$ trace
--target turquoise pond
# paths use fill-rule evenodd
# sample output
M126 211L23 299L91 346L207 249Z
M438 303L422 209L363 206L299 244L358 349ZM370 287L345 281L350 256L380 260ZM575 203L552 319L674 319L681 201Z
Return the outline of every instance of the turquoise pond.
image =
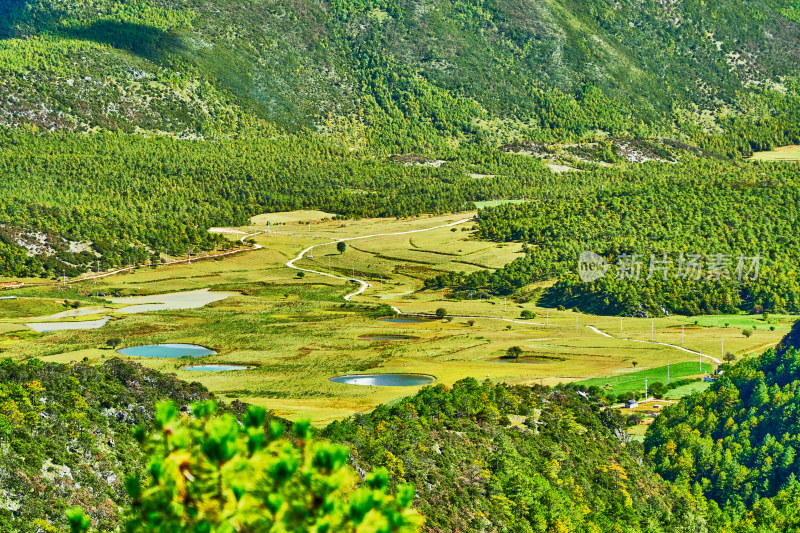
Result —
M208 365L198 365L183 367L183 370L196 371L218 372L223 371L248 370L252 367L237 365L231 365L213 364Z
M131 347L120 349L116 351L123 355L142 357L159 358L165 358L200 357L217 354L216 352L205 347L191 344L156 344Z
M420 374L360 374L356 375L348 375L333 377L328 380L332 382L353 385L370 386L418 386L430 384L436 381L435 376Z

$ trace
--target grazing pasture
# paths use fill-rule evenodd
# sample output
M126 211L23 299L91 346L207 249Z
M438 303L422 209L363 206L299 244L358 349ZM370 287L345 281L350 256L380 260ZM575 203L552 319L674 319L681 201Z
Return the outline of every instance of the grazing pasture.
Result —
M775 162L791 162L800 161L800 146L794 145L789 146L783 146L770 151L757 152L752 155L751 160Z
M5 356L20 359L35 357L50 361L95 363L118 355L115 349L147 344L180 343L206 346L217 354L189 359L130 357L141 364L201 383L226 400L239 399L269 408L288 418L309 417L318 425L415 393L418 387L390 387L333 383L331 377L354 374L419 374L435 376L437 382L448 386L465 377L501 382L554 384L590 379L623 379L631 371L657 374L664 365L686 363L709 370L729 351L739 356L778 341L794 316L751 316L641 319L597 316L537 307L536 302L518 303L510 299L475 296L458 301L446 292L422 290L424 279L439 272L499 267L521 254L516 243L489 243L472 239L472 221L428 231L418 231L468 219L471 213L402 219L341 221L305 213L271 214L268 234L265 217L256 217L249 226L218 234L232 240L249 233L260 248L223 258L152 268L61 286L26 287L5 293L19 296L13 317L0 315L0 348ZM100 329L35 333L23 327L26 318L65 311L64 299L103 308L110 321ZM201 289L232 294L194 309L171 309L133 314L121 312L119 297L143 296ZM445 318L402 322L379 320L393 313L392 306L404 313L432 316L443 307ZM307 272L302 278L285 263L316 244L295 266L345 279ZM511 364L501 357L512 347L520 347L524 359L537 364ZM245 366L248 370L205 372L187 369L196 365ZM347 303L342 298L359 287L348 280L354 276L372 285ZM346 242L344 251L337 250L336 240L357 238ZM522 310L532 311L536 317L521 319ZM741 333L745 326L751 330L749 338ZM392 341L369 336L398 337Z

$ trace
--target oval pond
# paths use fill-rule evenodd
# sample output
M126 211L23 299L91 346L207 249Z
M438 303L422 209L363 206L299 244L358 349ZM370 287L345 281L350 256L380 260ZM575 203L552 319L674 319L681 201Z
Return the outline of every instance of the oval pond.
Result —
M422 374L359 374L357 375L346 375L334 377L328 380L332 382L354 385L391 386L418 386L430 384L437 380L434 376Z
M117 350L121 355L157 358L165 358L200 357L217 354L216 352L205 347L197 345L187 344L158 344L156 345L147 345L130 347Z

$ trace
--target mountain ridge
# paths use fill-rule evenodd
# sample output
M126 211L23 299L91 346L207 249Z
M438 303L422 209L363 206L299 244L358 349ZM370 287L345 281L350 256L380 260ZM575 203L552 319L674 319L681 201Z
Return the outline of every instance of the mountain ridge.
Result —
M429 134L462 143L465 139L545 139L592 136L600 133L691 137L695 127L706 133L725 130L728 122L746 114L751 122L785 112L779 101L800 65L800 25L791 3L774 1L652 2L485 0L276 1L172 0L72 2L13 0L0 10L0 72L5 79L6 99L0 107L0 124L81 131L105 129L135 133L167 133L190 139L269 132L275 127L292 131L317 130L339 139L356 136L369 148L405 151L426 147L420 139Z

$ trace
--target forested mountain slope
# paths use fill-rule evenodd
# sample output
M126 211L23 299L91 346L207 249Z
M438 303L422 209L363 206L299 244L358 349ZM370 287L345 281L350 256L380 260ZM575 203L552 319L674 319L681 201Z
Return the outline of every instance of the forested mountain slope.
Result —
M392 491L409 481L416 486L415 508L426 517L425 531L626 532L766 532L796 530L800 489L797 479L796 390L800 357L794 348L778 356L772 349L759 358L746 359L727 372L711 389L667 408L647 432L644 456L640 444L627 442L620 417L614 410L601 410L569 389L501 385L466 378L450 388L433 385L406 399L328 426L318 435L350 448L350 461L363 476L379 468L388 469ZM101 365L0 362L0 442L4 468L0 474L0 525L4 531L64 531L66 509L77 505L88 514L96 531L114 530L131 501L122 482L130 476L147 479L147 458L135 436L137 426L156 435L169 430L158 425L155 402L170 398L183 412L190 403L211 397L204 388L114 358ZM223 410L245 420L245 406L236 402ZM148 505L157 505L157 494L147 490ZM261 429L275 433L274 423Z
M190 403L208 399L212 396L198 383L189 384L133 363L114 358L98 367L83 364L63 365L32 360L21 364L5 358L0 363L0 530L6 532L65 531L65 509L74 506L82 506L93 519L96 528L101 531L113 531L120 523L121 507L126 501L124 484L126 476L143 475L146 460L132 434L135 427L152 428L155 402L171 399L184 409Z
M530 531L694 531L708 520L705 498L668 486L641 463L640 448L625 443L613 412L600 412L571 391L497 385L469 380L458 382L451 391L441 386L429 387L393 407L387 407L331 425L321 433L331 441L349 446L351 463L364 475L383 467L389 470L392 491L406 482L415 483L418 496L413 506L426 517L427 531L474 531L497 530ZM4 531L65 531L67 508L80 507L92 520L93 531L114 531L130 505L128 477L149 478L147 449L141 447L135 427L150 432L169 431L159 426L156 403L167 398L187 412L189 404L211 398L205 389L115 358L99 366L51 364L33 360L19 364L6 359L0 363L0 450L4 466L0 475L0 528ZM237 402L221 410L247 421L246 406ZM276 433L271 421L287 423L269 416L262 431ZM157 493L145 491L148 505L157 505ZM204 485L196 489L210 497L213 492Z
M648 430L645 441L647 452L656 469L665 479L695 487L716 503L735 520L739 531L796 531L800 526L800 482L797 478L800 431L797 415L800 403L800 353L795 345L788 346L797 336L797 325L777 353L773 348L758 357L746 358L729 370L706 392L688 397L676 406L667 408Z
M496 271L479 271L469 275L443 274L425 281L429 288L451 287L462 293L477 290L524 297L526 284L557 278L557 283L542 294L540 302L548 306L576 307L583 312L632 316L649 316L676 313L691 315L741 312L800 312L800 287L796 274L800 248L797 232L800 183L800 166L785 164L732 164L712 160L688 159L676 165L649 164L623 169L604 169L582 177L583 183L571 190L544 184L544 194L520 205L507 204L480 210L477 236L486 240L526 242L526 255ZM578 256L587 249L602 255L612 269L599 279L589 282L578 279ZM699 254L697 277L684 274L691 255ZM636 265L628 276L618 268L626 253ZM758 272L750 271L753 259L744 259L741 280L736 270L741 259L757 257ZM714 275L715 259L721 254L723 259Z
M396 482L408 481L415 484L420 497L415 506L427 517L425 529L432 532L471 531L569 532L661 532L698 531L707 525L705 499L672 488L641 463L635 447L614 436L617 422L612 411L601 412L574 392L537 387L509 387L465 378L450 389L442 386L427 387L411 398L329 426L323 435L351 446L354 464L364 468L387 467Z
M88 135L65 133L34 135L0 130L0 181L4 192L0 197L0 275L24 277L74 276L98 265L104 270L117 265L146 263L151 255L156 264L166 256L213 249L215 236L206 231L211 226L247 226L250 217L260 213L315 208L349 217L402 217L434 212L455 212L472 206L473 201L490 199L497 195L514 197L537 192L537 183L553 174L536 158L519 158L491 148L464 149L452 162L442 166L404 165L361 155L302 134L273 138L226 139L218 142L179 140L107 133ZM38 234L47 235L53 253L29 253L20 243ZM81 253L73 253L59 238L92 243L92 248ZM480 181L465 173L490 171L501 167L505 175ZM566 188L578 178L563 181Z
M782 96L800 66L800 12L794 2L771 0L654 1L496 0L255 0L247 2L228 0L7 0L0 5L0 77L4 91L0 107L0 123L15 126L30 124L47 129L145 131L207 137L268 130L267 123L291 129L320 127L347 142L380 150L429 149L440 145L439 137L508 136L543 138L587 135L595 130L642 135L680 130L690 137L744 120L749 124L789 109Z
M800 142L800 12L794 2L771 0L693 1L447 0L8 0L0 3L0 214L0 275L16 278L74 276L99 263L101 269L215 247L206 230L212 225L240 225L259 212L315 207L346 216L402 216L472 209L474 201L519 198L549 200L551 194L578 195L614 187L617 178L586 160L576 142L612 138L646 144L662 163L632 170L625 181L672 175L671 161L685 174L706 170L693 157L738 158L757 149ZM553 175L537 158L499 153L499 146L530 146L533 141L558 141L571 148L569 164L587 172L582 176ZM671 309L708 311L751 307L757 298L741 297L723 286L709 302L682 302ZM796 287L768 288L781 299L774 308L796 309ZM395 163L390 154L422 154L441 167ZM614 312L637 301L618 302L616 286L604 290L605 311ZM602 157L624 164L610 143L599 143ZM761 181L759 169L742 172L747 182ZM665 303L644 301L647 312ZM44 252L34 241L47 242Z

